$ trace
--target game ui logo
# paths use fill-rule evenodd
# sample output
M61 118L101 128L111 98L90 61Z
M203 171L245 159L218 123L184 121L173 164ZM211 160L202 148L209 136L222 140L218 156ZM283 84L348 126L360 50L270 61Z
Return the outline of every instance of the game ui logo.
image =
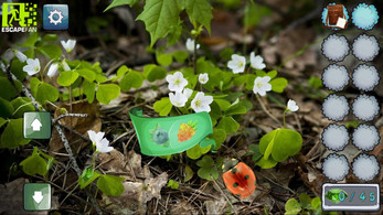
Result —
M37 4L29 3L2 3L2 32L37 32Z

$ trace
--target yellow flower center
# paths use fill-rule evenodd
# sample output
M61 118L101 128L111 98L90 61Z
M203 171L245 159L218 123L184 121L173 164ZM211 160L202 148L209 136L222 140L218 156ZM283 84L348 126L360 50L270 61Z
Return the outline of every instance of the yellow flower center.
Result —
M202 103L201 100L197 100L195 103L196 108L197 107L201 107Z

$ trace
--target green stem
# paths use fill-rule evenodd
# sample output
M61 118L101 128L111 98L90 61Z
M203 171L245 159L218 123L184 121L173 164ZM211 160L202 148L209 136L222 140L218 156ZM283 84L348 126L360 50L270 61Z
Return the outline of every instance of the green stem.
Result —
M198 73L197 72L196 70L196 66L197 50L197 37L195 37L194 40L194 44L193 59L193 64L194 74Z
M92 156L92 160L91 165L92 165L92 169L95 170L96 166L96 156L98 152L96 151L95 151ZM93 144L92 147L94 147Z
M286 128L286 117L287 109L286 109L283 114L283 127Z

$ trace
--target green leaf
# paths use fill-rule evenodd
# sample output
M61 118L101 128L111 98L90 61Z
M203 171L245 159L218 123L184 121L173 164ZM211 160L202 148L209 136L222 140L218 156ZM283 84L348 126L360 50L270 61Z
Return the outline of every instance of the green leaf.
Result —
M89 83L89 82L85 80L82 87L83 87L83 91L87 99L88 103L93 103L95 97L96 91L96 84L94 83Z
M59 94L58 89L51 85L47 83L42 83L38 86L36 94L36 100L42 104L45 104L46 102L47 101L54 102L58 100L59 96Z
M165 97L160 100L155 102L153 106L154 110L161 116L168 116L173 106L172 105L169 98L167 97Z
M253 144L249 145L250 154L254 155L252 156L252 160L255 162L259 161L263 156L259 149L259 145L258 145Z
M148 0L145 4L143 12L137 17L137 20L141 20L145 23L146 29L150 34L151 38L151 42L150 46L152 47L158 39L163 38L170 32L172 26L178 25L179 21L179 15L180 11L177 0Z
M253 74L247 74L243 76L247 77L246 78L245 87L247 90L253 90L254 86L254 82L257 76Z
M84 68L85 69L79 69L75 71L79 74L77 75L79 75L85 79L89 82L91 83L95 81L96 77L96 73L92 70Z
M219 120L222 116L222 114L221 110L218 105L214 102L213 103L212 102L210 106L211 108L210 115L212 122L212 124L215 128L216 126L218 118Z
M95 79L97 83L100 83L98 84L103 83L104 83L108 81L108 78L103 74L96 74L96 79Z
M253 27L256 27L261 22L264 17L269 15L270 13L271 15L271 10L268 8L259 4L254 3L253 1L249 1L249 2L246 6L245 11L244 24L246 29Z
M30 87L32 95L36 97L38 89L38 88L41 84L42 83L38 78L34 77L33 76L30 80Z
M129 91L132 88L137 88L141 87L144 80L142 73L132 70L130 70L122 79L120 83L121 90L127 92L125 91Z
M219 123L217 127L218 128L223 129L225 130L227 134L232 134L236 132L239 128L240 126L238 122L231 117L229 116L225 116L224 118L223 116Z
M8 121L0 117L0 128L5 125Z
M309 209L311 201L311 197L309 195L305 193L301 193L299 196L299 201L302 208Z
M27 64L24 62L25 63L20 62L17 58L14 58L11 63L11 67L10 69L12 74L14 74L18 79L19 80L23 81L28 75L27 73L23 71L23 67Z
M132 69L129 69L126 65L122 65L121 68L120 66L116 73L117 74L117 78L120 79L129 71Z
M210 156L206 155L203 158L195 163L200 167L202 167L197 171L197 175L201 178L207 180L215 180L217 179L219 174L215 165L214 161Z
M39 35L39 33L35 33L37 32L29 34L25 41L24 40L22 44L20 45L23 47L30 47L34 48L37 41L39 41L41 39Z
M47 57L51 59L55 59L60 58L62 54L62 50L60 46L52 44L48 44L37 48L38 51Z
M212 18L213 18L212 12L212 8L208 0L187 0L186 3L186 11L189 16L190 19L194 26L194 27L198 26L195 24L198 23L202 25L210 32L211 26L210 28Z
M42 40L46 42L56 42L58 39L58 35L56 34L47 34L43 36Z
M188 157L194 160L199 159L202 155L207 153L211 148L211 146L210 145L206 147L202 147L198 144L193 147L187 150L186 153Z
M7 118L11 117L13 115L14 109L11 103L8 101L0 97L0 117Z
M44 158L40 156L39 152L37 147L34 147L34 150L31 156L28 157L19 164L23 167L22 168L23 172L29 175L34 176L38 174L42 176L45 176L47 173L49 169L48 166L48 164Z
M14 85L5 77L0 77L0 84L1 88L0 93L0 97L5 99L8 100L9 100L17 96L21 91L21 83L18 81L14 81Z
M220 148L221 146L225 141L227 136L225 130L223 129L214 128L213 130L213 134L212 136L216 143L216 149Z
M173 57L172 54L165 53L161 53L157 52L156 56L157 62L161 65L166 67L167 66L171 65L173 61Z
M231 103L225 99L214 99L214 102L219 106L222 111L226 111L231 105Z
M154 64L149 64L145 66L144 67L144 74L149 82L155 82L153 81L164 79L166 76L167 72L165 68L158 66Z
M263 157L262 155L261 159L259 159L256 163L256 165L260 166L263 169L270 169L275 167L278 163L278 162L274 160L270 157L269 159L265 159L264 155Z
M319 89L323 87L322 81L321 78L313 76L311 76L308 81L308 85L312 88L315 89Z
M247 100L243 100L232 106L229 106L231 107L227 110L226 110L224 114L228 116L235 115L241 115L245 114L250 110L246 107L251 106L252 106L251 102L250 102Z
M86 167L88 168L85 168L78 180L79 186L80 184L80 189L84 189L86 187L102 175L96 171L91 167Z
M196 162L197 166L202 167L212 167L214 164L214 160L210 157L212 156L206 155L202 158L202 159Z
M288 83L287 79L283 78L276 78L272 80L271 79L270 83L272 86L272 91L279 93L282 93L286 87L287 87Z
M25 111L26 112L30 112L35 111L35 109L30 99L26 97L19 97L11 101L11 103L15 111L13 113L13 117L16 118L22 118Z
M279 128L268 133L261 138L259 146L260 152L264 154L266 160L268 161L270 154L274 160L280 162L286 160L290 156L297 154L300 150L302 145L302 138L300 134L296 131L289 129Z
M294 215L299 214L299 213L302 209L299 203L296 199L292 198L288 200L285 205L285 209L286 213L284 214L289 215Z
M113 99L117 98L120 94L120 88L118 85L114 84L100 84L98 87L96 94L96 97L99 102L103 104L109 104Z
M271 70L273 71L268 72L266 75L270 77L271 79L275 78L278 74L279 73L275 70Z
M319 210L317 209L321 210L321 199L318 197L316 197L311 200L311 205L312 209L317 210Z
M60 73L57 79L57 83L61 85L62 86L67 87L71 85L76 81L79 76L79 73L72 71L65 71Z
M117 176L109 175L101 175L97 181L97 186L103 193L104 194L110 196L120 196L124 191L124 187L122 183L125 180L122 178Z
M174 51L172 54L175 60L179 63L184 63L187 58L188 58L189 54L188 52L181 50L176 50L178 51Z
M191 180L194 174L194 173L190 166L188 165L186 165L183 172L183 182L185 183Z
M22 118L18 119L10 119L2 134L0 140L0 148L4 148L13 149L27 144L31 141L27 139L24 139L23 134L23 119Z
M115 7L121 6L124 5L128 5L132 7L134 5L140 1L138 0L113 0L112 3L103 11L105 12Z
M179 188L179 183L177 181L170 179L168 182L167 187L168 187L174 190L178 190Z

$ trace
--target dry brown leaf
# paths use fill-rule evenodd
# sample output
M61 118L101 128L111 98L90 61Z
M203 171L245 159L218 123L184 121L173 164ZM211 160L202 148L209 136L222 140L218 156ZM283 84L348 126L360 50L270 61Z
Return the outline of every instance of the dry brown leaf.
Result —
M142 182L142 179L150 178L152 175L147 165L141 166L141 156L133 151L128 152L127 159L120 151L114 150L109 153L105 153L99 154L98 159L101 168L107 172L116 173L125 177L127 181L132 181L136 182L137 181Z
M181 202L173 203L170 206L170 215L181 215L179 214L186 215L196 215L200 214L198 210L189 203L190 202L184 201L182 200Z
M93 104L90 104L86 102L79 102L81 103L76 103L72 105L72 113L84 113L88 114L88 118L76 118L70 117L64 118L59 121L61 124L74 130L84 135L85 135L88 130L100 131L102 124L101 120L99 117L99 111L97 105ZM80 147L82 148L88 144L84 141L80 140L77 135L66 130L65 131L66 136L68 139L75 152ZM62 141L55 130L53 130L51 139L49 145L50 151L57 152L64 148ZM56 118L61 115L60 111L58 108L55 112L54 117ZM63 105L62 107L69 111L70 107L67 105Z
M206 201L205 200L204 205L206 209L207 214L223 214L224 212L224 210L227 205L227 204L226 200L222 197L221 199L215 201L211 200Z
M111 197L103 196L103 201L105 205L111 205L106 208L110 214L146 214L147 210L147 202L154 198L161 199L160 190L167 184L168 178L168 174L165 172L154 178L148 178L143 182L125 182L123 183L125 191L121 196L117 197Z

